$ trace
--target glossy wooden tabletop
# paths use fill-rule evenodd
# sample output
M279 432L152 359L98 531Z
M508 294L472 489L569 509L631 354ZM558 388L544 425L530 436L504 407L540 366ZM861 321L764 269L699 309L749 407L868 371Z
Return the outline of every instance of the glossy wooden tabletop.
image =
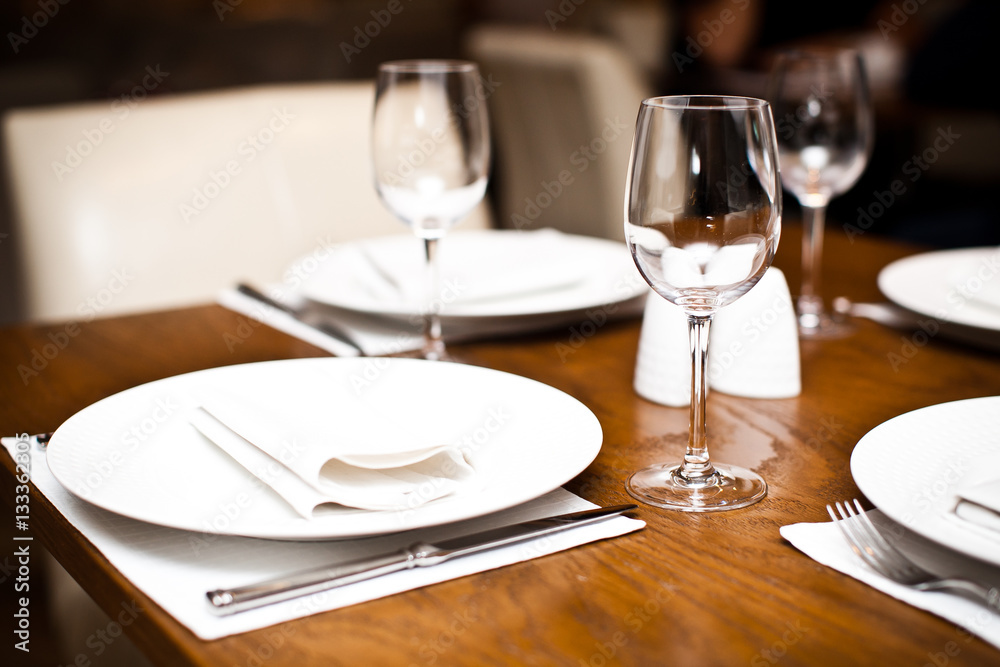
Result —
M154 662L164 665L592 665L849 665L1000 664L1000 652L944 620L904 604L807 558L779 537L779 526L798 522L827 520L824 504L859 495L848 468L852 447L871 428L904 412L945 401L1000 394L1000 355L858 321L856 334L843 340L802 343L802 395L782 400L754 400L713 393L708 404L710 447L714 458L754 468L770 483L767 499L751 508L712 515L674 513L645 506L633 513L649 523L644 531L396 596L213 642L200 641L120 577L71 526L52 515L41 496L32 495L32 530L105 610L135 599L145 611L126 631ZM245 319L216 305L85 323L69 336L65 325L0 329L0 366L4 373L0 426L5 434L50 431L77 411L105 396L152 380L199 369L253 361L322 355L316 348L263 326L247 329ZM688 410L663 407L639 398L631 388L640 324L634 321L604 324L582 339L569 328L531 336L452 347L461 361L507 371L545 382L580 399L599 417L606 437L598 460L566 487L602 506L630 501L623 484L630 471L682 454L688 426ZM859 300L877 300L876 272L889 261L920 250L864 236L852 240L835 230L828 233L826 291ZM25 384L16 369L63 332L70 342ZM797 229L786 229L778 261L795 287ZM8 505L13 499L12 464L4 455L0 487ZM226 345L239 330L245 334L238 345Z

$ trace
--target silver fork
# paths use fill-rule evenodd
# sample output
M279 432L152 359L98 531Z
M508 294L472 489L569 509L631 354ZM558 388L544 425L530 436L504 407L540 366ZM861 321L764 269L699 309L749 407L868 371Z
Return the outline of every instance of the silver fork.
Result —
M900 584L923 591L949 590L967 593L982 600L993 610L1000 611L1000 589L984 585L967 579L951 577L940 577L929 572L914 563L885 539L871 521L856 498L852 509L850 502L836 503L836 513L831 505L826 506L831 517L838 526L852 549L867 565L880 574Z

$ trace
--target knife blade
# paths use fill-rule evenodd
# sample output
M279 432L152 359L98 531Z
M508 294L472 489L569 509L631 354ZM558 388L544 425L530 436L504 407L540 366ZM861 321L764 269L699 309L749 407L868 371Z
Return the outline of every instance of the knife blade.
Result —
M361 356L365 356L365 352L358 343L342 330L324 319L307 317L303 312L268 296L254 287L241 282L237 287L238 292L259 302L283 312L290 316L297 321L349 346L357 351Z
M206 595L212 611L220 615L228 615L367 580L402 570L436 565L452 559L509 545L604 520L637 508L634 503L603 508L598 508L529 521L430 543L418 542L400 550L330 566L323 566L293 573L246 586L208 591Z

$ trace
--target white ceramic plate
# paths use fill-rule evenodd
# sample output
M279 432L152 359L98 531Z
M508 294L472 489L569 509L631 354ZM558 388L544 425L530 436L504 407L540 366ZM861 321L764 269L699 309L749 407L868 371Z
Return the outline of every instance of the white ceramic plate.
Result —
M649 288L639 275L625 243L542 230L526 231L461 231L447 235L439 242L442 280L440 299L443 320L519 317L571 313L644 296ZM422 313L424 277L423 242L411 234L363 240L335 247L321 263L307 270L308 257L297 264L294 273L308 276L302 291L307 298L328 305L376 315L409 319Z
M196 532L294 540L334 539L396 532L476 517L526 502L560 486L589 466L601 448L602 430L594 414L577 400L547 385L515 375L472 366L419 360L381 358L351 359L326 358L264 362L211 369L160 380L113 395L80 411L58 428L47 449L47 461L55 477L74 494L109 511L151 523ZM345 508L308 520L301 518L279 498L188 424L187 414L215 390L248 397L265 406L294 400L336 435L338 419L348 419L360 404L407 429L470 450L483 485L409 510L376 512Z
M900 415L876 427L862 438L854 449L851 460L851 470L858 487L871 502L896 522L931 540L972 557L1000 566L1000 535L966 522L953 514L958 488L996 478L1000 469L1000 397L984 397L935 405Z
M1000 296L1000 248L969 248L930 252L899 259L887 266L879 273L878 286L888 299L913 312L944 322L1000 333L1000 307L990 305L982 298L988 293Z

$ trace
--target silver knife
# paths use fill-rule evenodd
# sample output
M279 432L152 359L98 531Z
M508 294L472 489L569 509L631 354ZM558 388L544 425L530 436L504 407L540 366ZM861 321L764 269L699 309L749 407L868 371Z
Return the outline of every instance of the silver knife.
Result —
M324 566L286 575L255 584L234 588L209 591L206 596L213 611L221 615L227 615L351 584L407 569L437 565L450 559L477 553L604 520L637 508L634 503L603 508L599 508L534 520L440 541L435 544L417 542L401 550L331 566Z
M361 356L365 356L364 350L348 335L343 331L321 317L309 317L302 311L274 299L245 283L237 285L237 291L253 299L286 313L298 321L331 337L350 346L359 352Z

